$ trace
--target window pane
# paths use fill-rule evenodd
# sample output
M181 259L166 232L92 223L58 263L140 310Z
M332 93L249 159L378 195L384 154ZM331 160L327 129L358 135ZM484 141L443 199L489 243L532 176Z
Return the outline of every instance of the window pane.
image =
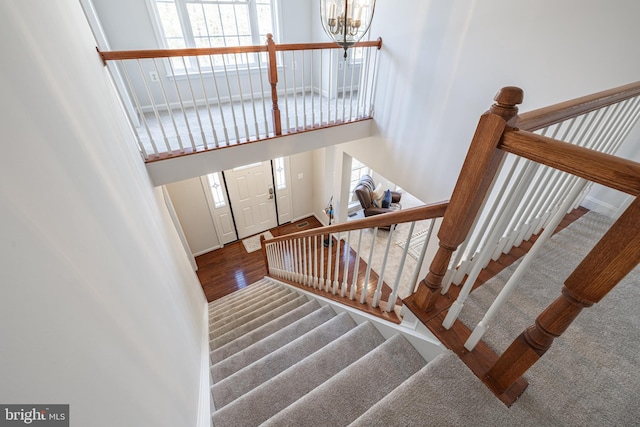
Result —
M264 42L266 39L266 34L270 33L273 34L273 26L271 8L270 1L265 4L258 4L257 7L258 27L260 42Z
M284 158L281 157L274 160L274 167L276 186L278 190L282 190L287 188L286 175L285 165L284 162Z
M213 199L215 208L225 207L226 205L222 189L222 186L220 182L219 173L208 174L207 176Z
M157 6L158 14L164 35L166 39L175 38L182 38L183 34L182 29L175 4L174 2L156 2Z

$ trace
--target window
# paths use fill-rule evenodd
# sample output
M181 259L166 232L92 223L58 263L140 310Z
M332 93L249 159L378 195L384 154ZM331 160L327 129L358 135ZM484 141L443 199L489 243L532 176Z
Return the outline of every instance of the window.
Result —
M227 206L226 204L220 179L219 173L215 173L209 174L208 173L207 178L213 199L215 208L219 208Z
M149 0L154 9L162 41L166 48L216 47L264 44L267 33L275 34L276 25L275 0Z
M350 185L350 193L354 193L353 192L358 182L362 176L371 174L371 169L367 166L356 159L352 157L352 165Z
M283 156L278 158L274 159L274 170L276 186L277 190L283 190L287 188L285 164Z

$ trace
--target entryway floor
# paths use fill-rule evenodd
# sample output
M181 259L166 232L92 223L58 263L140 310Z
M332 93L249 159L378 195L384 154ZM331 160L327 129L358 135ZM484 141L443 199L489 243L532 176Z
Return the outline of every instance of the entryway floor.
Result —
M245 287L263 278L267 273L262 251L247 253L242 242L238 241L225 245L224 247L196 257L196 262L198 267L197 274L206 296L208 302L218 299L237 290ZM296 222L283 225L270 230L274 237L323 226L315 217L311 216L300 220Z

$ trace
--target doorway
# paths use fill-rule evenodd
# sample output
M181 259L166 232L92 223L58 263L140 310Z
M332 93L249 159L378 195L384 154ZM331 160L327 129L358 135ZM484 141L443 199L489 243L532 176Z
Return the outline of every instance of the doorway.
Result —
M271 162L265 161L235 168L224 172L230 204L234 216L238 239L240 239L263 232L278 225Z

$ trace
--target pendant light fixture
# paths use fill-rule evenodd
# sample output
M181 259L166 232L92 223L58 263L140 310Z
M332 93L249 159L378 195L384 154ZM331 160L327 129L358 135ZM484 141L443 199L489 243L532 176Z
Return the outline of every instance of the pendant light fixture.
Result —
M347 59L347 50L358 42L369 29L373 17L375 6L375 0L320 0L320 11L322 24L325 31L329 37L339 45L345 49L344 58Z

